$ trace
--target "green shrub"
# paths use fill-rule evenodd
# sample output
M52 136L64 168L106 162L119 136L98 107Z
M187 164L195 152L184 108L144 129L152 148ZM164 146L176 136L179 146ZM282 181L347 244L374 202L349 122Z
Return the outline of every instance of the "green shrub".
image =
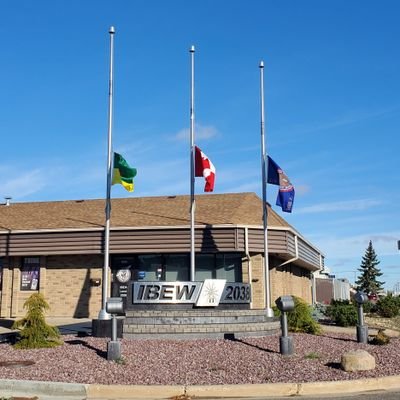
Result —
M371 313L376 313L377 311L377 307L376 303L370 302L372 301L367 301L367 302L363 304L363 309L364 313L370 314ZM357 304L354 305L357 307Z
M330 305L326 308L326 314L336 325L345 327L348 326L355 326L358 321L358 317L357 310L356 306L347 300L332 300Z
M326 319L326 311L327 305L319 303L317 303L313 306L310 306L312 318L316 321L319 322Z
M57 327L52 327L45 322L44 312L50 308L44 297L41 293L34 293L25 301L24 306L27 310L26 316L23 318L14 322L12 328L17 329L21 328L20 335L20 339L14 346L21 349L42 348L54 347L61 344L60 335Z
M390 294L386 296L379 299L376 304L377 308L377 312L380 316L388 318L392 318L397 316L399 313L400 307L399 303L398 298L392 296L392 294Z
M320 326L313 318L311 313L311 309L307 303L302 299L296 296L292 296L294 300L294 310L287 313L288 327L290 331L295 332L301 332L313 334L320 334L322 330ZM280 316L280 311L275 307L273 307L275 317L276 316Z

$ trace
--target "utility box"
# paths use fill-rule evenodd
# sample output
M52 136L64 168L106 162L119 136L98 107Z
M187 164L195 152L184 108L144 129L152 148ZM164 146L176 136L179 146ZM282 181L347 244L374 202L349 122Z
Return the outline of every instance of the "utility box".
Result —
M278 308L281 312L285 312L292 311L294 308L294 300L292 296L280 296L275 302Z

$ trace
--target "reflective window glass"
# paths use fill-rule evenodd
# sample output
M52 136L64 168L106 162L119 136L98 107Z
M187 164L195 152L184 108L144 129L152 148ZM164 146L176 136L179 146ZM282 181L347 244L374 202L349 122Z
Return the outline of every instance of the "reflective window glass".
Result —
M164 255L165 277L165 281L187 281L191 278L189 276L190 264L189 266L190 261L188 255L174 255Z

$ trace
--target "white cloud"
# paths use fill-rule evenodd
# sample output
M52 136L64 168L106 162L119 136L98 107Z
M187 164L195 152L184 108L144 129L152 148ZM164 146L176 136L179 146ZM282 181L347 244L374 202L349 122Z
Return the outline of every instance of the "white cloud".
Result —
M199 124L196 124L195 127L195 132L194 132L196 141L197 140L201 139L199 140L206 139L204 140L210 139L218 135L219 133L217 129L213 126L209 125L210 126L203 126ZM189 140L190 134L189 128L186 128L179 131L179 132L174 135L172 139L178 141Z
M304 185L305 184L301 185L296 185L295 187L295 191L296 195L302 195L310 192L311 189L309 185Z
M374 110L351 110L347 113L339 116L329 121L311 123L306 125L304 124L299 124L285 129L297 134L296 136L300 135L309 134L313 134L322 131L328 130L342 126L346 126L361 122L380 118L384 116L389 115L393 113L398 112L400 106L396 104L396 105L386 107Z
M334 202L330 202L317 204L310 206L299 208L295 211L299 214L324 213L328 212L345 211L357 211L364 210L375 207L382 204L382 202L374 199L361 199L357 200L342 201Z
M46 172L42 169L35 169L23 174L18 176L14 178L10 178L10 174L7 175L8 180L1 179L0 183L1 191L3 196L10 196L14 199L21 199L30 195L38 192L42 189L47 185L49 181L53 183L53 179L48 180L46 176Z
M368 233L360 235L346 236L339 237L326 235L308 235L307 238L319 248L326 255L327 259L332 258L336 260L341 259L345 259L353 257L357 257L361 258L364 254L370 240L371 240L377 256L387 256L398 255L397 242L400 237L400 231L395 231L391 232L373 233Z

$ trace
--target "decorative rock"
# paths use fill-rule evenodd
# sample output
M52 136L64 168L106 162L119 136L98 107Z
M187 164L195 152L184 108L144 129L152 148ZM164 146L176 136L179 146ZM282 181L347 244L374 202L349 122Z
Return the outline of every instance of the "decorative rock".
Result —
M352 350L343 354L341 358L341 365L342 369L348 372L353 372L371 370L375 369L375 358L366 351L364 350Z

